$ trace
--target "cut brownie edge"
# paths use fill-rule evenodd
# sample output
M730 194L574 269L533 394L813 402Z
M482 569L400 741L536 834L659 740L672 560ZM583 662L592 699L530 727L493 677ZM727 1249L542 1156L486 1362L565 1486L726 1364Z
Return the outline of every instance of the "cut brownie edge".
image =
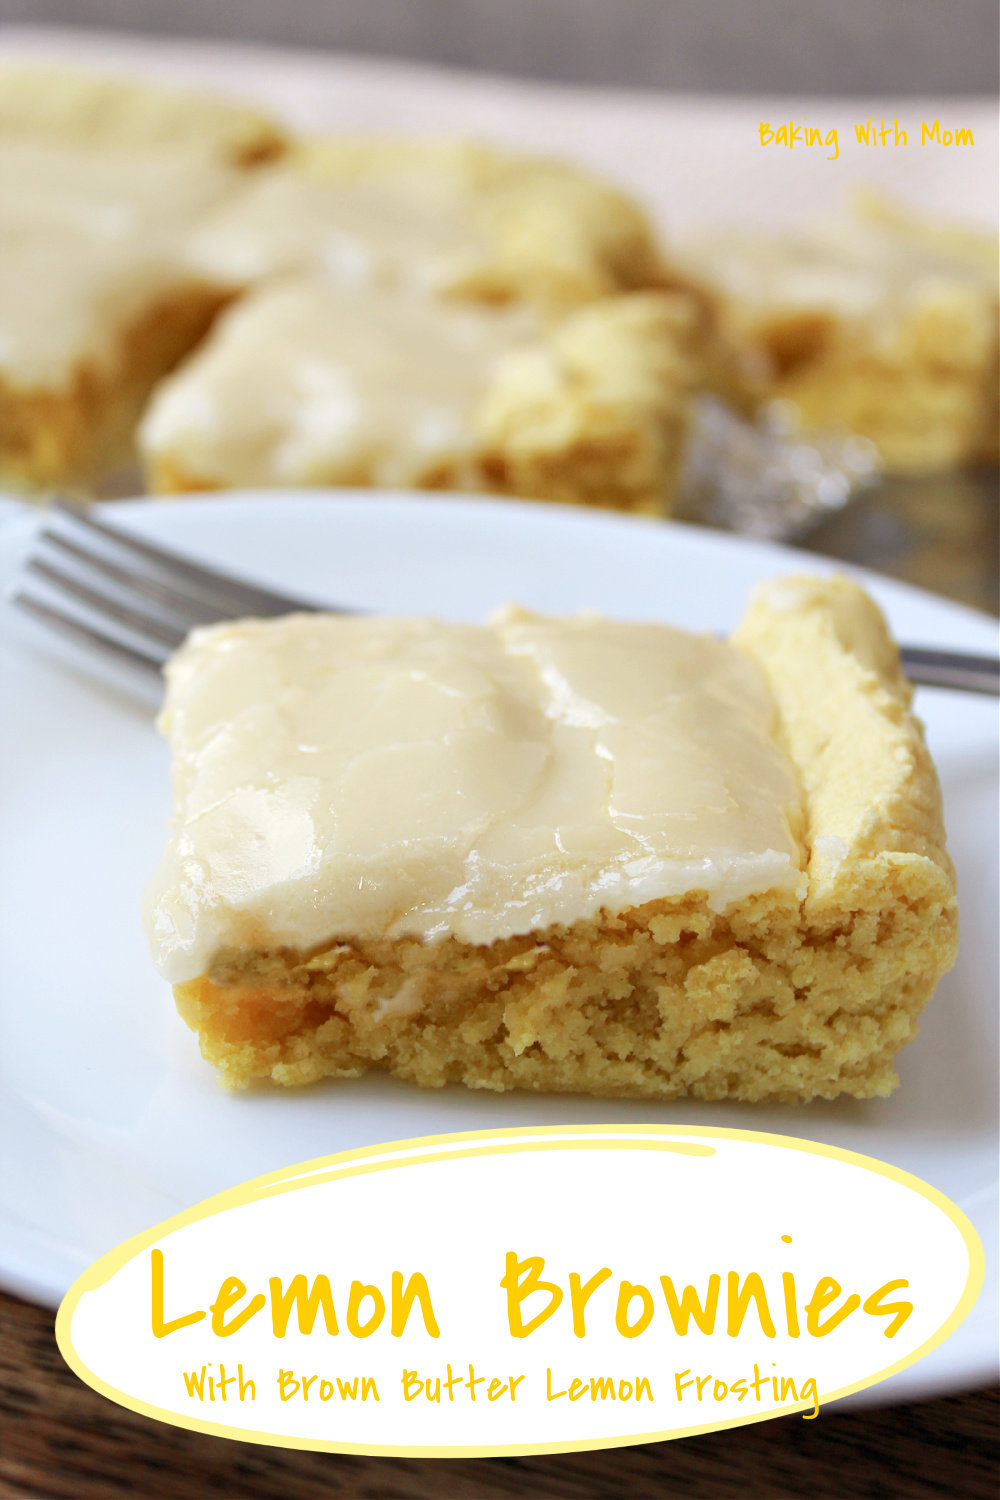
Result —
M428 1088L454 1083L497 1091L520 1089L617 1097L804 1101L846 1094L864 1098L887 1095L897 1084L893 1055L916 1034L917 1017L956 952L955 910L948 879L933 862L919 856L888 854L860 864L814 921L805 920L793 894L774 892L751 898L720 915L699 895L649 903L620 913L482 946L411 939L338 942L310 955L278 950L220 957L209 974L174 989L178 1008L226 1085L237 1089L264 1079L290 1086L384 1070Z

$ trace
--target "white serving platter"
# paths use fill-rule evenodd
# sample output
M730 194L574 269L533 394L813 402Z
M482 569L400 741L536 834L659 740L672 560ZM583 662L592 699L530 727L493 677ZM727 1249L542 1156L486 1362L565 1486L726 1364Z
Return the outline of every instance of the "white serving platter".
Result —
M987 1284L973 1313L944 1346L862 1398L894 1401L970 1387L995 1378L997 1343L997 836L998 750L995 702L969 695L920 689L916 699L942 779L950 846L960 882L961 954L900 1060L901 1088L888 1100L823 1102L799 1108L594 1100L583 1096L492 1095L454 1087L431 1093L378 1075L289 1093L266 1087L236 1095L220 1090L150 963L139 924L140 892L159 858L169 806L167 753L146 702L22 626L7 604L0 623L0 1286L54 1307L79 1272L118 1242L232 1184L316 1155L430 1133L522 1125L644 1122L736 1126L805 1137L868 1154L916 1174L954 1199L976 1225L987 1254ZM696 630L726 631L739 620L750 585L768 575L834 568L826 559L679 525L504 501L337 491L229 495L223 498L116 504L112 517L145 536L303 597L365 609L476 620L509 599L553 614L591 607L622 618L659 619ZM874 575L863 575L901 642L995 652L996 623L965 608ZM9 584L38 519L18 515L0 529L0 585Z

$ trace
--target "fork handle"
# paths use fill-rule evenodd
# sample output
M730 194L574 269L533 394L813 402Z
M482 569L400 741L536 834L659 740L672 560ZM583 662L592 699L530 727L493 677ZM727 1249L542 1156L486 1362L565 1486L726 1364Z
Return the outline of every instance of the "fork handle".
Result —
M987 695L1000 696L1000 658L966 654L904 645L900 650L901 662L907 677L915 685L954 688Z

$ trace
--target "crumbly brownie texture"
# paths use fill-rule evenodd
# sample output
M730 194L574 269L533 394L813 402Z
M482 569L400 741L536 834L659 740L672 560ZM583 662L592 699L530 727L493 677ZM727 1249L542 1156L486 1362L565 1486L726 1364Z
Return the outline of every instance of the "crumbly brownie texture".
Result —
M253 106L199 93L56 66L11 65L0 69L0 134L102 146L181 146L197 149L233 166L248 166L273 159L284 151L288 138L275 120Z
M779 709L779 736L799 774L805 801L806 896L778 890L745 898L716 913L699 891L480 946L455 941L355 940L345 933L316 951L220 952L207 974L175 988L176 1004L226 1085L239 1088L261 1078L292 1086L380 1069L429 1087L458 1081L472 1088L581 1092L605 1096L796 1101L887 1095L898 1084L893 1056L916 1032L918 1015L956 953L955 883L944 845L939 787L894 649L876 607L850 582L797 579L762 586L734 640L763 670Z
M652 513L669 511L678 482L691 391L697 379L690 301L682 296L655 292L618 295L573 311L547 329L511 318L511 309L468 306L381 289L348 292L316 278L301 278L253 291L228 314L198 352L156 393L141 427L139 439L151 490L162 493L269 484L361 484L478 491ZM309 363L310 389L300 386L304 364Z
M691 303L682 295L648 292L610 298L582 309L557 326L542 344L509 355L478 410L477 423L481 447L482 488L499 493L653 514L669 513L676 497L690 415L690 400L701 370L695 350L695 319Z
M870 201L838 224L782 237L730 236L691 246L681 258L714 312L714 335L709 341L714 385L722 396L748 410L775 399L791 403L805 429L851 431L872 439L890 473L927 473L998 458L998 355L996 243L989 238L928 223Z

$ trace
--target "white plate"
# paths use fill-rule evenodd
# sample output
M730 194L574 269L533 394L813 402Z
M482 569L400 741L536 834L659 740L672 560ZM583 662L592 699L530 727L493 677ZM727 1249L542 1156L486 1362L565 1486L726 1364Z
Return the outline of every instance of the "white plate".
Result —
M901 1087L891 1099L776 1108L474 1093L456 1087L432 1093L377 1075L288 1093L263 1088L238 1096L220 1090L149 962L139 925L139 893L159 857L168 810L168 757L144 707L44 645L27 641L6 605L0 629L0 668L5 716L0 773L4 796L0 866L0 1129L4 1145L0 1207L0 1283L53 1306L85 1266L123 1239L239 1181L321 1154L404 1137L496 1126L595 1122L670 1122L743 1126L806 1137L863 1152L915 1173L954 1199L976 1224L987 1252L988 1285L972 1315L940 1349L867 1396L897 1400L989 1381L996 1366L996 1251L997 747L995 703L963 694L921 690L917 698L943 782L950 842L960 879L963 950L926 1015L919 1038L900 1057ZM556 613L590 606L621 617L662 619L695 629L726 630L739 620L750 585L763 575L832 567L826 560L684 527L559 508L467 499L300 493L115 506L114 518L151 537L307 597L372 609L477 619L506 599ZM979 614L872 575L867 579L901 641L995 651L996 626ZM9 578L36 522L10 521L0 536L0 575Z

